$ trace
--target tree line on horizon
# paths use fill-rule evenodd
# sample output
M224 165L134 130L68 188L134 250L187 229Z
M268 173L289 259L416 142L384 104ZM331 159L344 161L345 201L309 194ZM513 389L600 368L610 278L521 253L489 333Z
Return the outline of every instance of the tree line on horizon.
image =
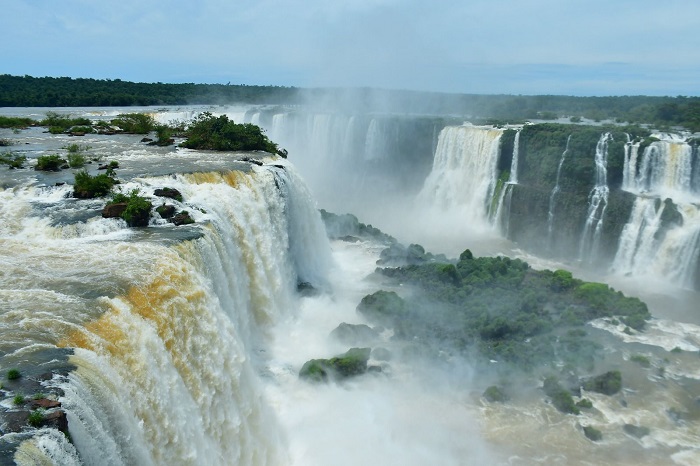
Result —
M612 96L588 97L549 95L505 95L455 94L429 92L364 88L342 89L310 89L290 87L253 85L139 83L119 80L83 78L14 76L3 73L0 77L0 107L84 107L181 105L195 104L218 105L239 103L246 104L285 105L313 102L318 106L336 111L411 113L450 115L496 119L506 122L537 119L548 120L565 117L575 120L582 118L598 121L611 119L619 122L652 124L661 128L682 127L695 132L700 130L700 97Z

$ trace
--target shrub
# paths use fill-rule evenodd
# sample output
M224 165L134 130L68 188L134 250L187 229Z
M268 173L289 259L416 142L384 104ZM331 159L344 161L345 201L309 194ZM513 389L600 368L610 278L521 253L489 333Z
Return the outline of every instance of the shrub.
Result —
M111 124L120 128L126 133L137 134L146 134L155 129L155 121L152 116L141 113L129 113L127 114L121 114L111 121Z
M70 128L76 126L91 126L92 122L87 118L82 117L76 118L71 118L67 115L61 115L55 112L47 112L46 118L37 123L41 126L49 127L49 132L53 134L59 134L64 132Z
M70 153L74 153L85 152L91 149L91 147L87 145L82 145L74 143L73 143L63 147L62 148Z
M10 380L16 380L20 378L21 374L19 370L15 368L14 368L7 371L7 379Z
M648 357L641 355L632 355L629 360L637 363L641 366L645 368L649 368L651 365L651 363Z
M80 153L72 153L72 152L67 155L68 164L70 168L80 168L84 167L87 161L85 156Z
M139 195L139 191L135 188L128 196L122 193L119 193L114 196L110 204L126 202L127 206L121 216L127 223L131 227L147 226L150 218L150 212L152 208L151 202Z
M78 198L86 199L98 197L106 195L110 192L112 188L117 182L115 179L106 174L102 174L94 176L89 175L85 170L75 173L74 192L74 196Z
M16 129L25 128L31 125L35 122L31 118L17 117L12 117L0 116L0 128L18 128Z
M51 155L46 155L38 157L36 166L35 167L36 170L45 171L59 171L63 165L64 165L68 162L57 154L53 154Z
M600 375L586 380L583 384L583 388L588 391L592 391L608 395L612 395L620 391L622 386L622 382L621 373L618 371L610 371Z
M24 395L18 394L13 397L13 403L16 407L25 403L25 397L23 396Z
M504 402L508 400L508 396L505 393L500 387L496 386L490 386L484 391L483 395L486 400L490 402Z
M35 427L40 427L43 422L45 418L44 411L43 409L36 409L29 414L28 418L28 422L30 426Z
M6 152L0 155L0 165L7 165L11 169L15 169L22 168L26 160L26 156L17 154L10 152Z
M210 112L204 112L195 118L190 124L187 130L187 140L179 145L192 149L230 151L262 150L271 153L277 153L278 146L267 138L260 127L252 124L237 124L229 120L226 114L215 118Z

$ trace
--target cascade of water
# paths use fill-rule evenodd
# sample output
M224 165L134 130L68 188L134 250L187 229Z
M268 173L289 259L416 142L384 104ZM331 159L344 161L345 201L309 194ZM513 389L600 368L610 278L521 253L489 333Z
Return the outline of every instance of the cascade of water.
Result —
M561 171L569 149L569 145L571 138L570 134L567 139L566 145L559 162L556 177L555 185L549 197L548 220L548 244L552 247L553 237L553 229L555 214L555 199L560 190L560 181Z
M638 197L634 203L630 217L621 234L618 249L612 267L613 271L624 274L631 274L638 270L647 269L653 260L658 247L656 236L661 224L661 218L666 204L653 198Z
M624 157L622 190L632 191L635 189L637 169L639 142L634 142L630 140L630 136L628 133L627 136L628 140L624 147Z
M518 168L519 152L520 138L521 130L518 130L515 135L513 149L513 153L510 172L509 183L518 184Z
M607 159L608 143L611 138L611 133L605 133L601 135L596 147L594 162L595 162L595 184L589 196L589 206L586 220L580 243L579 254L579 260L590 263L595 261L599 246L600 238L602 231L604 217L608 202L609 188L607 184Z
M32 207L40 197L41 209L53 209L69 202L59 195L68 188L2 190L3 220L0 234L5 245L0 254L4 272L10 273L0 289L0 343L4 354L35 348L72 348L69 361L75 368L69 375L50 382L63 388L62 405L67 414L75 449L44 434L18 449L18 456L51 450L54 459L61 455L61 464L222 464L284 464L285 446L259 384L254 364L257 344L270 327L292 304L296 278L322 287L330 265L328 243L317 211L290 165L283 168L252 166L250 172L199 173L169 177L166 184L181 191L198 226L191 229L153 228L143 232L125 228L123 222L98 217L87 223L111 228L56 223ZM145 193L164 183L162 178L146 178L125 183L125 189L139 187ZM77 448L81 460L71 461Z
M468 224L484 225L488 220L488 214L496 183L496 172L500 141L503 131L498 129L471 126L445 127L440 134L436 151L432 170L417 198L418 202L425 206L434 207L452 214L462 219Z
M684 199L691 193L692 181L692 162L693 150L691 146L685 142L671 141L655 141L644 150L638 174L633 185L627 187L631 191L637 193L645 193L659 196L664 198L669 197L675 199Z

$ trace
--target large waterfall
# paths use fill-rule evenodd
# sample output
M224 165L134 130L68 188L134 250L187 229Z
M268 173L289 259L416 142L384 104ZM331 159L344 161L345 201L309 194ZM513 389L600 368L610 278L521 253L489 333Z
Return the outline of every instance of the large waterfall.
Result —
M322 289L326 287L331 255L324 228L308 193L290 166L275 162L275 166L242 165L240 169L131 179L121 190L137 189L148 195L163 185L180 190L185 201L177 207L188 209L199 226L175 228L158 219L149 230L129 230L122 220L101 219L96 201L68 199L69 187L19 186L2 190L1 262L3 278L0 293L0 341L3 367L48 365L47 357L66 347L70 373L48 383L63 390L62 404L68 418L73 444L49 429L19 443L16 458L43 456L57 464L145 465L152 464L285 464L285 442L260 385L258 350L271 326L294 307L296 282L305 282ZM96 214L86 220L74 219L79 211Z
M652 142L639 158L638 147L633 145L625 157L623 188L637 196L630 218L624 229L613 265L615 271L624 274L656 276L685 287L693 287L700 253L700 212L698 192L700 185L694 175L700 167L700 160L694 160L693 148L687 142L671 139ZM662 219L664 212L673 210L677 213L671 225L665 225Z
M457 127L447 127L440 133L432 170L418 196L418 202L432 206L470 226L480 228L487 224L487 220L497 182L497 167L502 130L465 125Z

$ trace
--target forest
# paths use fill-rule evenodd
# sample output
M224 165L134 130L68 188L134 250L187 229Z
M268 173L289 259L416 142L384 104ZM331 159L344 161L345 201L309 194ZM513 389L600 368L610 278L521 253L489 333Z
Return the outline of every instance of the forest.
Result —
M353 111L434 114L450 114L493 119L511 123L534 119L549 120L564 117L576 122L583 118L596 121L611 120L618 122L654 124L657 128L683 128L695 132L700 131L700 97L607 96L589 97L550 95L495 95L459 94L362 88L346 89L310 89L262 85L137 83L119 80L58 77L13 76L5 74L0 76L0 107L144 106L200 104L298 104L308 102L321 102L335 109L351 107Z

